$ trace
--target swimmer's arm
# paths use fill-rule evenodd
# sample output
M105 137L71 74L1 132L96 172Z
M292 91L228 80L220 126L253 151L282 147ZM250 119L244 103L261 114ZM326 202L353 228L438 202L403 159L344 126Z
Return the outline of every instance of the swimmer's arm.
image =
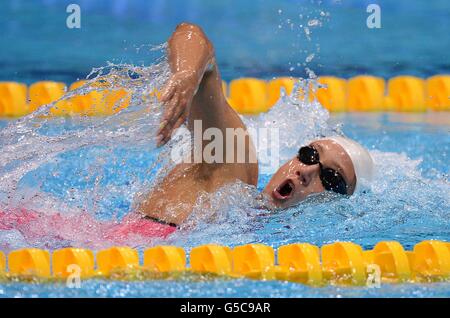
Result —
M214 49L211 43L199 26L187 23L183 23L178 25L168 42L168 58L170 67L173 74L163 90L161 97L161 102L165 104L165 111L158 134L158 141L160 145L166 143L170 138L173 131L186 121L189 114L189 107L207 68L213 66L214 54Z

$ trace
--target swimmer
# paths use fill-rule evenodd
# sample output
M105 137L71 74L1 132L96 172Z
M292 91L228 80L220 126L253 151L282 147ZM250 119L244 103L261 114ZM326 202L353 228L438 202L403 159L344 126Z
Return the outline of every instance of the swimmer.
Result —
M201 120L203 132L209 128L218 128L221 132L226 146L228 137L225 130L229 128L246 130L244 123L227 102L222 89L222 81L215 58L213 45L200 27L189 23L179 24L168 42L168 59L172 74L162 92L160 100L164 105L164 112L157 136L160 147L169 141L174 131L185 123L192 133L195 121ZM338 136L317 140L300 148L298 152L275 173L263 191L272 201L276 207L286 208L297 204L310 195L327 191L331 191L344 195L351 195L360 188L364 180L370 181L373 173L373 161L368 151L356 142L347 138ZM203 160L199 163L184 163L176 165L154 189L137 205L137 209L151 219L161 223L179 225L188 218L199 196L203 193L213 193L221 187L238 180L256 187L258 179L258 163L250 160L254 153L251 140L247 133L245 138L246 160L242 163L226 163L227 151L225 145L222 152L223 163L208 163ZM202 140L202 148L207 144Z

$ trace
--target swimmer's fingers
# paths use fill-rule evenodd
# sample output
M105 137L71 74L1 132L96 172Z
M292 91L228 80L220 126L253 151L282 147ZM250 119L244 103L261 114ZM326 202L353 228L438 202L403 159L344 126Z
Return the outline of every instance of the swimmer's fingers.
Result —
M167 112L164 116L162 121L165 125L163 126L169 125L169 126L174 124L178 119L181 115L182 113L187 112L188 106L189 104L190 106L190 101L188 97L186 97L186 93L179 93L181 94L176 93L174 97L172 98L173 102L170 103L170 110L168 107Z
M169 129L169 132L167 132L167 135L171 135L173 131L181 125L186 117L187 112L185 103L180 103L177 108L175 108L173 115L172 114L170 122L167 126L168 131ZM181 119L181 124L180 122Z
M176 93L166 104L164 113L162 117L161 123L157 134L159 135L171 121L172 118L176 108L178 106L179 100L178 96Z
M177 111L176 116L172 117L172 120L171 120L162 128L160 134L159 132L158 139L159 145L161 145L170 140L171 135L174 130L176 129L175 126L176 125L180 126L184 121L185 117L181 119L179 118L185 114L183 112L179 113L179 111ZM181 124L177 124L180 122L181 120Z
M179 94L176 93L168 103L167 103L163 117L163 122L166 121L170 122L172 119L175 113L177 108L179 107L180 99Z
M184 123L187 117L187 113L185 103L181 103L175 108L174 109L171 118L163 128L162 128L158 137L158 145L162 145L166 143L171 137L172 133Z
M160 101L163 103L165 103L169 101L173 96L175 94L176 88L174 81L170 80L169 79L169 83L166 85L161 93Z
M181 82L171 79L163 91L160 99L164 104L165 108L157 134L158 147L164 144L171 138L171 133L185 121L188 107L192 99L192 94L191 89L183 86Z
M158 147L164 145L168 140L170 136L171 127L172 127L170 123L168 123L165 127L160 130L157 136L157 143Z
M170 134L172 130L173 125L177 120L179 116L180 112L183 108L179 102L179 97L176 93L168 103L167 103L165 112L158 131L157 136L158 146L162 145L166 142L161 142L170 139Z
M172 128L172 130L171 134L179 128L186 120L187 116L186 117L186 112L183 112L176 122L175 123Z
M158 147L162 146L163 145L169 141L171 137L172 125L168 124L158 136L157 141Z
M177 129L185 122L186 118L186 113L184 112L178 119L174 124L170 130L166 135L165 133L165 137L160 140L158 145L160 146L165 144L170 140L173 133Z
M163 90L161 95L160 100L164 105L165 110L161 120L160 126L157 135L159 135L162 129L167 125L168 121L168 114L170 111L175 105L174 105L177 101L174 99L176 90L176 86L172 80L170 80Z

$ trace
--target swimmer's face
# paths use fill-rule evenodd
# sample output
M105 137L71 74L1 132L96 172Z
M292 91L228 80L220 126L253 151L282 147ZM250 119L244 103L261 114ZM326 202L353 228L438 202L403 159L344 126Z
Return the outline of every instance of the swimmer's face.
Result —
M301 162L297 155L278 169L269 182L263 192L272 198L275 205L281 208L292 206L303 200L309 195L326 191L320 177L321 170L319 164L308 165ZM356 183L356 178L352 162L349 156L341 146L332 140L319 140L309 144L318 152L321 164L323 169L328 168L333 169L341 175L347 186L347 194L353 194Z

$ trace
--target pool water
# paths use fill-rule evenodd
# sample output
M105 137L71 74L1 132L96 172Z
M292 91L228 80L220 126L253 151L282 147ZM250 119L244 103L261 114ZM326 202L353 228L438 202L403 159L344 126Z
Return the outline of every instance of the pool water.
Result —
M125 297L184 297L188 298L197 297L237 297L241 298L252 297L278 298L285 297L317 297L326 298L349 297L384 297L388 298L401 297L449 297L450 283L382 285L381 288L333 287L314 288L294 283L271 281L266 282L246 280L201 282L191 283L172 281L126 282L117 282L92 280L83 282L80 289L71 289L62 284L25 284L21 283L0 285L0 297L110 297L114 298Z
M65 23L65 1L14 1L3 3L0 12L1 26L7 31L1 39L2 79L29 83L45 79L72 82L87 75L92 67L105 65L107 59L115 64L106 68L110 71L117 67L118 79L134 94L130 108L109 118L44 118L49 106L21 120L0 121L0 210L20 214L20 207L35 211L40 217L23 228L14 223L0 228L0 249L6 252L23 247L34 247L52 250L68 246L78 246L97 250L116 245L127 245L141 250L159 244L181 245L188 253L192 247L207 243L225 244L229 246L251 243L263 243L275 247L296 242L308 242L319 246L336 241L353 241L368 250L381 240L397 240L408 250L422 240L434 239L450 241L450 186L449 179L450 113L400 114L344 114L331 116L316 103L296 102L290 97L283 98L269 113L244 119L249 127L279 128L280 134L280 156L283 161L293 156L300 146L312 139L341 131L369 148L376 162L376 178L369 190L348 198L327 194L309 199L298 206L274 213L258 209L258 194L270 178L271 171L260 175L257 189L238 183L229 185L205 198L210 204L197 206L190 220L180 230L163 240L136 235L131 237L105 237L104 229L120 222L131 213L136 195L149 189L159 172L168 168L167 153L172 148L155 149L154 135L159 122L160 108L149 108L139 97L159 86L167 77L167 66L162 62L153 66L156 51L148 51L149 43L162 43L176 24L183 20L194 20L205 27L215 43L219 64L226 80L244 76L267 78L284 75L307 76L308 67L319 75L351 76L368 73L386 78L405 73L425 77L450 71L445 55L450 46L446 32L448 28L448 1L418 2L411 6L409 1L380 1L386 10L383 30L369 31L365 26L365 1L323 1L319 2L271 1L240 2L239 6L226 6L224 2L202 4L198 1L177 1L178 6L168 7L161 1L98 1L81 1L84 25L81 30L75 31L59 26ZM355 287L333 287L315 288L287 282L260 282L240 280L116 282L97 280L83 281L80 289L71 289L62 284L5 283L0 285L0 297L62 297L66 296L107 297L183 297L216 296L257 297L417 297L450 296L450 283L385 285L378 289ZM315 19L321 24L309 39L303 26ZM59 224L47 222L57 214ZM104 32L104 25L110 26L110 32ZM99 75L109 80L112 74Z
M246 191L243 185L236 184L215 196L226 199L214 208L214 218L173 234L166 240L131 240L128 244L139 249L159 244L173 244L184 247L188 252L192 247L207 243L220 243L232 246L249 243L264 243L274 247L295 242L309 242L318 246L335 241L352 241L368 249L381 240L398 240L407 250L426 238L450 241L448 159L450 143L449 132L450 118L448 114L432 114L349 114L332 116L329 123L340 122L347 135L361 142L371 150L377 162L377 179L370 193L330 200L307 202L295 208L271 215L259 215L244 205L252 203L252 189ZM81 289L71 289L62 284L3 284L0 288L0 295L7 297L16 296L28 297L37 296L62 297L66 296L151 297L199 297L203 296L270 297L418 297L450 296L450 283L383 285L381 289L354 287L334 287L314 288L293 283L277 282L258 282L243 280L199 282L172 281L124 282L93 280L83 282ZM107 220L127 214L130 208L130 197L120 189L126 188L131 181L125 176L138 174L155 159L155 155L144 151L130 152L115 148L112 162L103 162L103 171L95 160L96 151L88 148L69 155L63 155L58 163L45 164L23 179L41 180L38 193L48 195L46 203L55 201L69 202L70 188L77 187L79 204L89 206L82 198L91 199L86 194L96 181L95 175L82 179L78 174L91 165L95 166L96 176L102 176L101 188L119 191L108 196L100 197L93 214L95 218ZM86 240L86 229L79 233L69 230L70 236L63 239L44 235L28 240L14 231L0 231L3 249L33 246L52 249L68 245L90 247L95 249L115 245L112 241L105 241L101 238ZM261 174L258 189L262 188L270 176ZM67 228L81 226L68 216ZM120 177L118 171L124 169L125 173ZM37 202L41 205L44 199L40 198ZM235 195L237 188L241 194ZM36 227L44 227L37 222Z
M14 80L28 83L48 79L70 83L85 77L94 66L104 65L106 61L118 62L149 63L150 57L135 53L138 47L165 42L177 23L184 21L195 22L202 26L214 43L220 68L225 80L246 76L265 78L284 75L306 77L305 66L311 69L318 75L332 75L345 78L362 74L369 74L386 78L404 74L425 77L450 72L450 63L447 53L450 49L450 41L447 35L450 28L450 3L446 0L420 1L403 0L391 1L347 0L343 1L329 0L296 1L290 0L255 0L251 1L229 0L206 1L198 0L95 0L77 0L81 8L81 29L68 29L65 24L67 16L66 9L71 0L15 0L0 2L0 27L4 31L0 41L1 80ZM370 3L378 3L382 10L382 29L368 29L366 25L367 14L366 9Z

